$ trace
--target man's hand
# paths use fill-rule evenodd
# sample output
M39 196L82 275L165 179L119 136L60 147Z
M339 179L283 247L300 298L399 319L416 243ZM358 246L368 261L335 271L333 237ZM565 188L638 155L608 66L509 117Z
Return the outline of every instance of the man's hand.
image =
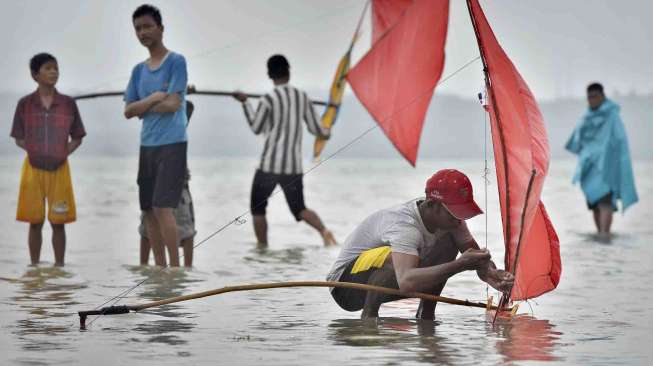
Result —
M67 150L68 154L66 155L71 155L81 144L82 143L82 139L80 138L78 139L70 139L72 140L68 142L67 146Z
M247 96L246 94L239 91L235 91L233 94L234 98L241 102L241 103L246 101L248 97Z
M510 273L506 271L493 268L489 268L482 279L491 286L495 289L502 292L508 292L512 287L514 283L514 276Z
M17 146L24 150L26 150L25 140L23 139L15 139L15 142Z
M331 137L331 128L326 128L325 131L326 132L324 136L322 138L326 140L330 139Z
M463 270L474 270L487 267L489 259L490 261L491 256L487 249L476 249L470 248L465 251L456 261L458 262Z

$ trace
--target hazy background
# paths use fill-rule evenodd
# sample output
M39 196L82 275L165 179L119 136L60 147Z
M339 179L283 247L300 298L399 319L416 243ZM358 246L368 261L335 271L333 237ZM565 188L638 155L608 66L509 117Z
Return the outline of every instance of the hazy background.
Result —
M648 142L653 130L653 73L650 69L652 26L647 18L653 11L653 2L647 1L481 1L499 40L530 86L541 106L550 136L552 156L570 157L562 147L585 107L584 90L588 82L597 80L604 83L607 93L621 105L634 157L653 159L653 149ZM265 92L271 85L265 74L265 60L271 53L285 53L292 64L292 83L307 90L316 99L325 99L338 60L346 48L364 4L362 0L327 1L280 0L276 1L152 1L162 10L165 29L164 41L169 48L185 55L188 61L189 80L199 88ZM128 1L63 1L3 2L0 17L0 41L5 49L0 65L4 82L0 86L0 112L8 135L17 98L35 89L26 64L30 57L41 50L51 52L59 59L61 74L58 90L67 94L123 89L134 64L146 58L148 54L135 38L131 24L131 12L142 2ZM420 149L421 157L482 157L484 116L475 98L483 83L479 61L437 88L427 119ZM258 154L261 143L247 128L240 106L229 98L191 97L197 108L189 130L191 155L246 156ZM78 154L93 155L132 155L137 153L140 122L123 120L121 98L80 101L79 105L89 134ZM445 77L479 54L464 0L452 0L445 72ZM355 137L374 123L348 89L332 142L328 145L327 154ZM342 155L351 157L399 157L377 129ZM369 48L369 12L363 27L364 35L355 50L354 60L358 60ZM8 137L0 142L2 154L22 154Z

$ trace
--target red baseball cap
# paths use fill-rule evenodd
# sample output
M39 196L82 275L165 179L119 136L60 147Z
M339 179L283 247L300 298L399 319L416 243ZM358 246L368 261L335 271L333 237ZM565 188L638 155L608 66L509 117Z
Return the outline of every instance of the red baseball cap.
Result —
M458 219L463 220L469 219L483 212L473 199L473 195L472 184L466 175L459 171L454 169L445 169L439 171L427 180L425 192L428 200L434 201L442 203L451 214Z

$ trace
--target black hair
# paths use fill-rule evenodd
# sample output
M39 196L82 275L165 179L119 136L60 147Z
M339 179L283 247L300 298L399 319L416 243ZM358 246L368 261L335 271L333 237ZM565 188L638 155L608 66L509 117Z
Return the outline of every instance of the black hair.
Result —
M287 60L284 56L279 54L275 54L269 58L267 62L268 76L273 79L278 79L290 76L289 75L290 66Z
M160 11L157 7L147 4L143 4L137 8L134 12L132 16L132 21L139 17L148 16L152 17L155 22L158 26L162 26L162 19Z
M35 55L34 55L30 60L29 66L31 71L33 74L37 74L42 66L46 63L52 61L57 62L56 58L52 55L48 53L39 53Z
M592 91L597 91L601 93L602 94L604 94L604 90L602 84L595 82L596 83L591 83L587 88L587 93L591 92Z

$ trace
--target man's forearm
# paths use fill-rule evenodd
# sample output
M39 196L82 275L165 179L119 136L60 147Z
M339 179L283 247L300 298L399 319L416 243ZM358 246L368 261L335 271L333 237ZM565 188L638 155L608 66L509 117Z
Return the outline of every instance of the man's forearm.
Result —
M398 279L398 283L402 292L417 292L430 290L438 284L444 282L450 277L462 271L463 269L458 261L453 261L434 266L418 268L414 268L407 270L403 273L402 278Z
M170 94L162 101L153 105L149 110L150 111L156 113L173 113L177 111L181 106L181 99L178 94Z
M137 101L131 103L126 106L124 114L127 119L134 117L141 117L153 107L158 103L149 98L145 98L145 99Z

